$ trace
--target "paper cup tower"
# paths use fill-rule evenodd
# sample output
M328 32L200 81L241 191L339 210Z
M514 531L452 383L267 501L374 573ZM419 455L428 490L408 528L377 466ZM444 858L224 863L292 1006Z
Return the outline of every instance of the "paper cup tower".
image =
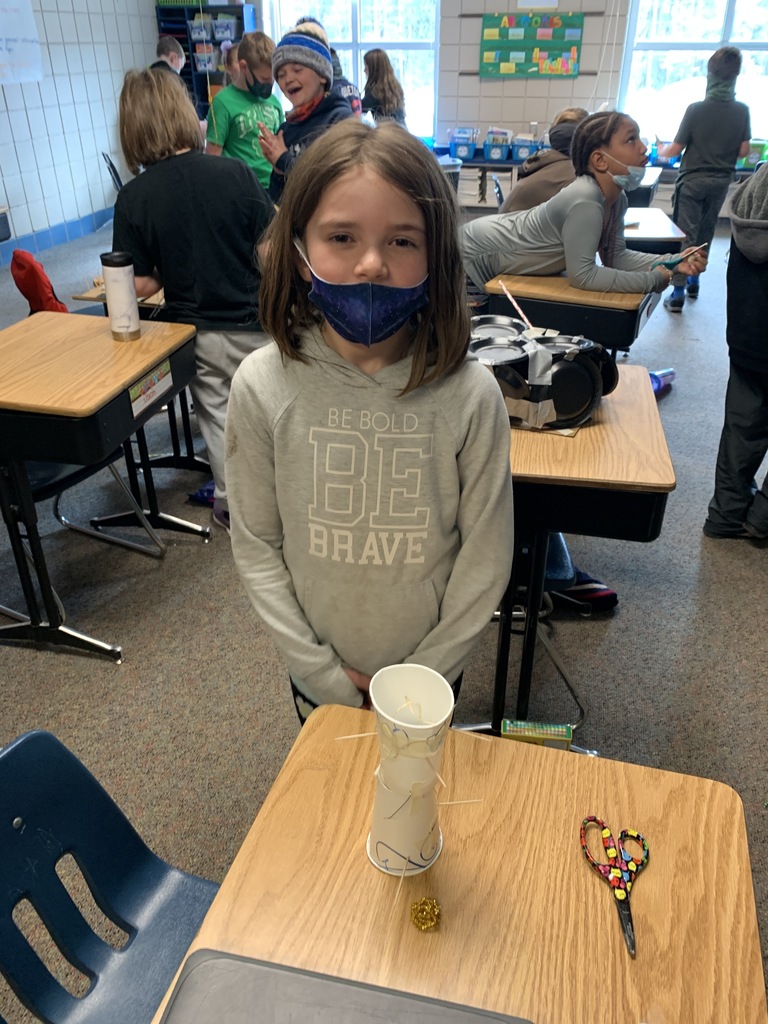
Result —
M403 664L383 668L373 676L370 686L371 703L376 715L381 758L376 774L376 789L371 829L367 842L367 852L372 863L382 871L396 875L413 875L425 870L437 859L442 847L442 835L439 827L436 788L442 751L454 706L454 696L451 687L440 674L427 667L413 664Z

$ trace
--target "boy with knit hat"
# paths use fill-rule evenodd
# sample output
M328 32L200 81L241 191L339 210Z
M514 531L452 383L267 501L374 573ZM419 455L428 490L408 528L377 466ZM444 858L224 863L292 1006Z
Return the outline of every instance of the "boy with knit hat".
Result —
M333 123L354 116L348 101L340 95L331 91L333 80L332 61L327 37L321 26L315 21L304 21L294 27L277 43L272 59L272 69L277 85L294 106L275 135L264 123L260 125L262 151L272 166L269 193L274 202L279 202L286 178L296 158L320 134Z
M742 65L741 51L733 47L722 47L711 56L707 65L707 83L705 100L688 105L673 142L658 149L658 155L665 158L683 155L673 197L672 220L686 235L683 248L712 243L720 210L733 177L736 159L749 153L751 128L748 106L735 100L735 84ZM663 301L669 312L681 313L685 302L686 290L689 297L696 298L699 292L699 279L676 273L672 277L673 293Z

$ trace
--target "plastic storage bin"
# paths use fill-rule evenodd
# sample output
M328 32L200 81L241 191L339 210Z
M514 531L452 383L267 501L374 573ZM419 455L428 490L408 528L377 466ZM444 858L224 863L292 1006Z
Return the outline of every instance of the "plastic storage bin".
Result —
M523 160L527 159L535 153L539 149L538 145L535 141L531 142L527 141L526 142L512 143L512 156L513 160Z
M485 142L483 148L484 158L487 160L494 160L502 161L508 159L510 146L507 144L500 144Z
M216 71L218 66L219 58L219 48L207 45L204 49L196 50L194 54L195 65L197 72L210 71Z
M199 41L205 42L211 40L212 34L212 19L208 18L201 18L203 19L188 20L188 27L191 40L196 42Z
M213 36L216 41L234 40L237 32L237 18L217 17L213 22Z
M449 145L449 153L452 158L458 158L462 160L467 160L474 157L476 149L476 143L472 141L451 141Z
M759 139L752 139L750 142L750 149L748 155L737 160L736 167L742 169L754 169L758 163L765 159L768 154L768 141Z

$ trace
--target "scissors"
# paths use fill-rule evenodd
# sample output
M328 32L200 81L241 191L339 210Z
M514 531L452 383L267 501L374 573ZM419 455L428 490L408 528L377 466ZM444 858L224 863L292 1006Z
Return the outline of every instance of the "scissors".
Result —
M668 269L673 270L678 264L687 260L695 253L707 248L708 243L705 243L673 257L667 260L657 260L651 264L651 271L657 267L662 266Z
M649 856L649 848L646 839L638 832L632 828L621 830L617 844L610 828L603 820L595 816L589 816L583 820L580 831L580 840L582 849L587 860L594 870L610 884L612 893L615 899L623 933L630 956L634 957L636 953L635 937L629 901L630 891L637 876L647 863ZM597 861L592 855L587 844L586 833L590 824L600 827L602 842L608 859L607 863ZM626 840L632 840L642 847L642 856L638 860L627 852L625 845Z

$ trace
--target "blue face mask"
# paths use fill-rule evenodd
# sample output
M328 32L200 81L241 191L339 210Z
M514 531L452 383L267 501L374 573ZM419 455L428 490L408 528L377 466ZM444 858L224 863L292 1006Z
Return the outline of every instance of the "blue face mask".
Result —
M328 282L317 276L310 265L301 242L295 241L295 245L310 271L312 284L308 297L314 306L319 309L332 328L346 341L370 346L392 337L409 319L414 313L428 303L427 276L419 284L408 288L388 286L366 282L361 283L339 284Z
M612 174L611 176L614 182L626 192L632 191L639 187L644 177L646 168L641 166L636 166L624 165L609 154L604 151L600 151L605 156L617 163L626 167L627 173L616 175Z

